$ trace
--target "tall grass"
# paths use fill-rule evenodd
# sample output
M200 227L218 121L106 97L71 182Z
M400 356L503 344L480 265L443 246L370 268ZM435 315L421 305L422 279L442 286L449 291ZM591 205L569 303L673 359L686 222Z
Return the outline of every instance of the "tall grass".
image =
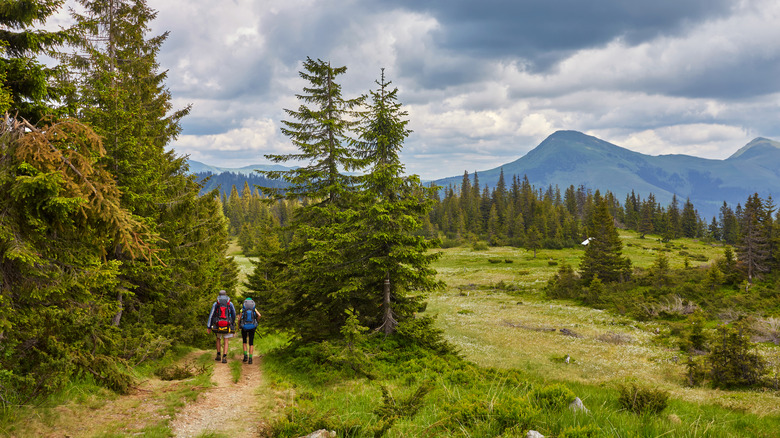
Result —
M659 340L670 328L657 322L639 322L604 311L582 307L573 302L546 300L542 289L563 262L577 268L583 248L538 251L536 257L527 250L509 247L478 249L459 247L444 249L435 267L448 287L429 298L425 314L435 315L447 341L460 350L460 357L432 355L408 345L383 346L379 341L365 347L377 367L375 380L367 380L331 367L323 357L274 349L264 360L264 370L287 407L273 424L280 436L299 436L318 428L331 428L348 437L386 436L391 437L456 436L466 437L523 436L529 428L550 436L665 437L773 437L780 428L780 399L774 392L724 391L685 387L684 367L678 350ZM686 239L668 244L650 236L640 239L632 232L621 232L625 253L636 267L649 268L661 253L666 255L672 268L694 267L709 264L723 253L721 247ZM660 413L639 415L624 409L619 402L621 386L637 381L651 390L671 395L667 406ZM389 427L380 407L388 401L383 388L400 401L427 382L433 386L419 411L412 416L395 419ZM536 402L540 389L561 384L584 402L588 414ZM512 418L512 428L501 422Z

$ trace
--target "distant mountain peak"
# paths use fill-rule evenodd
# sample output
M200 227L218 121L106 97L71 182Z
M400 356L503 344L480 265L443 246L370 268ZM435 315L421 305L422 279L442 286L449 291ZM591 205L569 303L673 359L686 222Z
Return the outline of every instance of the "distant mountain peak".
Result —
M761 137L757 137L731 155L728 159L747 158L752 155L749 151L755 152L776 149L780 149L780 142L774 141L773 140Z

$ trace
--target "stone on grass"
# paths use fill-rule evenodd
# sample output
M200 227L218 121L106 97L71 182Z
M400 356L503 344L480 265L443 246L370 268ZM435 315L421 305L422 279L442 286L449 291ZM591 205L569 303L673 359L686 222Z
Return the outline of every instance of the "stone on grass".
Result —
M328 431L324 429L321 429L303 437L298 437L301 438L335 438L337 435L335 431Z
M537 431L533 430L529 430L526 436L526 438L545 438L544 435L543 435Z
M582 401L579 397L577 397L570 403L569 408L570 409L575 412L582 411L587 414L589 411L584 405Z

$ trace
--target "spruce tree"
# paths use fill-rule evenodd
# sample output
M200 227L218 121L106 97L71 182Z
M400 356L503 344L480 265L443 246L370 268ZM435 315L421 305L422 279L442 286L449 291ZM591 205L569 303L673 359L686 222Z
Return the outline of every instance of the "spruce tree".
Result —
M580 265L580 275L585 285L589 285L595 275L604 282L611 282L624 279L630 274L631 260L622 256L622 245L612 217L609 213L609 207L606 198L602 198L597 191L594 198L595 206L592 223L588 230L589 237L591 237Z
M122 193L122 206L129 210L141 221L148 224L160 238L155 243L159 249L155 263L142 263L128 258L127 250L121 244L115 247L109 257L121 263L123 286L114 291L120 308L114 318L116 325L122 324L129 314L122 309L133 310L129 324L152 328L148 320L188 328L175 333L189 341L199 334L200 317L189 309L207 307L215 291L234 288L236 267L225 255L227 248L227 222L222 213L222 207L216 192L201 197L195 177L186 173L186 159L165 148L181 131L180 122L190 108L173 109L169 90L165 87L166 71L160 71L157 56L168 33L149 37L150 23L157 15L144 0L80 0L84 13L73 13L77 28L84 37L76 51L64 57L71 69L73 86L67 100L74 116L90 124L102 138L107 152L101 161L113 174Z
M742 221L740 225L741 235L739 243L736 248L740 264L744 266L748 277L748 281L752 282L755 277L769 271L771 267L770 235L771 231L771 212L766 207L764 201L755 193L746 201L742 216Z
M12 100L10 112L35 124L47 115L55 115L60 111L56 106L64 93L64 89L56 80L61 70L59 66L51 67L40 62L36 57L42 55L51 55L64 44L76 40L75 34L69 30L47 31L39 28L63 6L65 0L7 0L0 2L0 46L4 49L0 56L0 78L3 88L9 92Z
M286 171L270 171L260 172L272 179L282 179L291 184L283 190L263 187L262 191L276 199L303 199L307 202L296 210L289 227L293 237L287 248L272 256L274 287L259 295L258 304L269 326L287 329L305 339L325 338L338 334L346 319L344 297L340 292L346 285L344 250L357 244L359 237L349 227L357 218L357 212L351 207L355 201L356 178L344 172L359 169L366 162L357 157L357 143L353 133L358 125L359 108L364 98L343 99L337 77L345 73L347 67L332 67L329 62L307 58L299 75L308 83L298 97L302 103L297 110L284 109L291 120L284 120L282 131L298 149L298 153L281 155L275 154L265 156L274 162L303 161L307 165ZM258 287L263 285L250 284L251 290L262 291Z
M440 254L427 252L437 243L415 233L422 226L421 219L431 210L431 188L424 188L416 175L404 176L404 168L399 156L404 141L411 131L407 129L406 113L397 99L398 88L390 88L391 82L386 80L383 69L376 90L371 90L368 110L364 114L360 131L362 144L359 157L370 165L370 169L361 181L360 212L354 225L359 244L351 256L360 262L353 264L350 276L350 288L358 295L355 304L364 303L361 313L367 319L370 327L375 327L387 334L394 332L398 322L411 317L418 309L426 293L442 286L435 278L435 271L430 265ZM460 222L459 205L455 201L452 205L456 215L454 227L456 231ZM378 316L373 309L378 308L380 296L382 313Z

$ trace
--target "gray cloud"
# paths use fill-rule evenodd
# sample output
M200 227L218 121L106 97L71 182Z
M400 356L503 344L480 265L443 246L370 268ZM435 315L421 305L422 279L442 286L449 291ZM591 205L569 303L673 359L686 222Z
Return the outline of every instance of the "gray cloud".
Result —
M711 158L725 158L756 136L780 138L780 83L776 79L780 73L780 7L775 0L660 0L649 2L559 0L491 1L270 0L231 0L215 4L204 0L147 0L160 13L153 25L155 32L172 31L160 55L161 65L170 70L168 83L177 104L194 103L192 114L185 119L183 136L172 146L178 151L210 164L265 162L263 155L290 149L289 141L278 131L284 108L296 108L300 103L294 97L304 85L297 74L306 55L349 67L341 80L346 98L369 91L383 66L399 91L399 98L409 112L413 131L403 150L407 171L433 178L493 167L515 160L557 129L577 129L644 153L686 153Z

